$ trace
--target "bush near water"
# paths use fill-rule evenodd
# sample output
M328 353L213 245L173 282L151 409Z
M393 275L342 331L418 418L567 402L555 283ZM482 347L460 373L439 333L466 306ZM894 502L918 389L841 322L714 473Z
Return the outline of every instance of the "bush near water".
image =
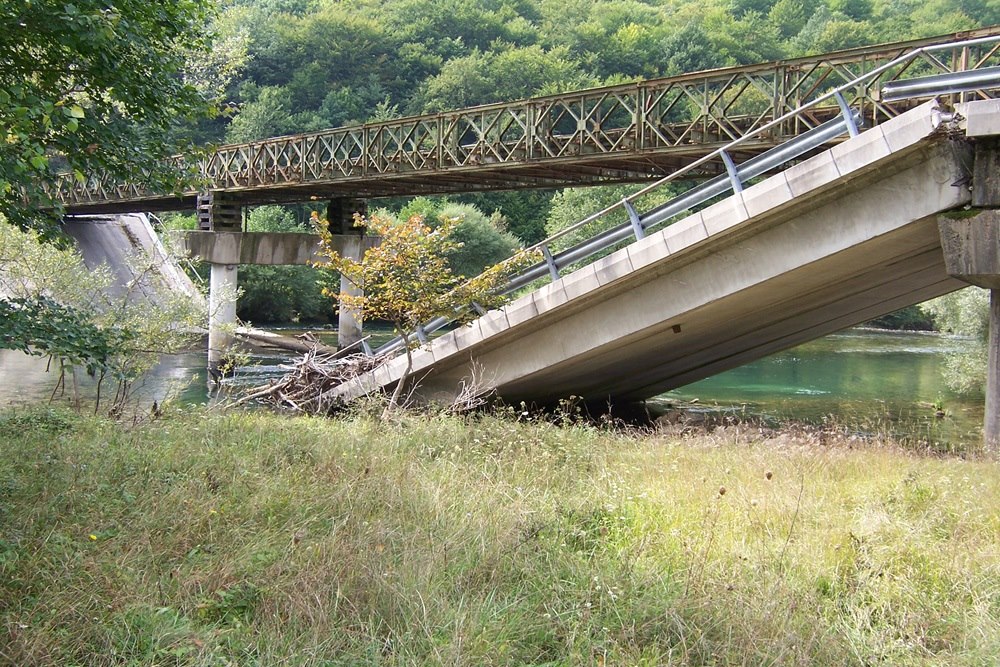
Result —
M930 457L831 434L773 433L733 426L697 436L674 431L627 433L579 424L530 421L519 413L469 418L406 415L391 426L362 415L334 420L194 410L131 429L97 418L41 408L0 414L0 662L19 665L760 665L988 665L1000 654L1000 478L996 461Z

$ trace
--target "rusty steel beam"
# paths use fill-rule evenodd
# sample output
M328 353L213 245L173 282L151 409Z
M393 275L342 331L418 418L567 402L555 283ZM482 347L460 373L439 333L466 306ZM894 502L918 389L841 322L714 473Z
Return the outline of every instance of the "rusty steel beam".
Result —
M72 213L160 210L189 206L200 191L225 191L230 199L246 204L301 201L314 197L343 196L375 197L469 191L502 190L652 180L705 156L719 146L752 132L825 92L853 80L915 48L1000 33L1000 26L936 37L749 66L727 68L511 102L220 147L195 160L180 155L172 159L201 185L184 193L155 193L136 183L118 183L94 174L81 183L68 174L56 184L54 195ZM883 84L902 78L976 69L1000 64L995 44L940 51L886 72L867 85L845 93L846 102L860 111L864 125L877 124L914 106L914 101L887 102L878 95ZM744 158L774 146L839 114L837 103L831 101L792 118L741 149Z

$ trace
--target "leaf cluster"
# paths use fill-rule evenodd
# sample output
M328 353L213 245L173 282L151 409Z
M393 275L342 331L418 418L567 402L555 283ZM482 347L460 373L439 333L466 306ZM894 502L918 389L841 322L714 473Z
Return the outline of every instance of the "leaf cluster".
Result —
M103 328L93 323L85 313L71 307L63 305L44 295L25 298L0 299L0 349L11 349L37 356L50 356L70 365L83 366L90 375L103 374L113 370L113 358L117 347L129 337L128 331Z
M388 218L374 215L367 218L357 216L354 223L380 238L379 244L366 250L360 259L345 257L339 253L326 221L317 220L321 241L321 254L325 259L315 265L329 274L341 276L362 293L358 294L340 290L339 283L328 285L323 292L342 306L360 311L365 319L382 319L392 322L399 330L411 330L437 316L461 319L473 316L465 310L474 303L484 308L496 307L504 298L497 292L510 274L531 260L532 254L522 252L470 279L454 272L447 257L462 246L453 235L461 222L460 218L444 218L435 229L426 224L422 216L413 216L399 224Z
M153 3L131 0L110 3L103 0L27 0L0 3L0 154L0 212L22 227L42 226L37 209L58 204L50 185L56 173L71 171L80 182L100 172L119 180L136 181L167 192L179 187L178 173L161 158L182 148L173 141L171 133L181 122L192 122L197 115L209 112L209 106L184 76L187 54L207 48L208 0L169 0Z

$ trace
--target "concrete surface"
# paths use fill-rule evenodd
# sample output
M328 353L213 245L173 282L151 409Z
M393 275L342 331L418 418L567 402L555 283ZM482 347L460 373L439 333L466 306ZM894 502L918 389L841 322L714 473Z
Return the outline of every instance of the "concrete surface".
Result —
M959 212L957 216L943 215L938 218L940 236L948 274L971 284L990 289L1000 289L1000 210L975 210Z
M156 299L166 290L188 294L194 300L203 304L204 298L192 282L165 249L146 215L133 213L114 215L69 217L64 222L63 229L75 242L87 266L93 268L106 263L117 278L115 289L124 291L130 283L140 278L135 271L135 258L137 254L147 254L153 261L155 271L142 277L134 291L137 297Z

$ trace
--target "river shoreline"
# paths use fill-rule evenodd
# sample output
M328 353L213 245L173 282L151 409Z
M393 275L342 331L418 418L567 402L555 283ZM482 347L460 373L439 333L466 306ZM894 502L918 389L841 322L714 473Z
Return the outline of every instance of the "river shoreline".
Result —
M947 389L940 374L944 355L969 343L968 339L925 332L902 332L856 328L803 345L665 394L617 414L630 423L650 423L658 419L692 427L700 424L755 423L772 430L785 424L840 425L841 429L883 434L921 446L925 443L945 449L975 444L980 438L983 404L981 395L960 396ZM206 381L204 352L194 351L167 357L134 388L138 405L173 401L185 405L207 404L215 400ZM58 374L46 372L46 359L0 350L0 408L49 401ZM230 392L260 385L282 374L297 355L282 351L259 348L250 350L250 362L226 383ZM77 377L78 388L86 398L92 381L80 372ZM591 412L597 414L603 411L598 403Z

